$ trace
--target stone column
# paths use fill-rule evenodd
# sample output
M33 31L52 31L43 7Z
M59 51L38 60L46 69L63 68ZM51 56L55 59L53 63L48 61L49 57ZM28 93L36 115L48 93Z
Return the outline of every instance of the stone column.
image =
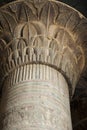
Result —
M45 65L37 64L32 64L30 65L26 65L21 67L17 69L15 69L14 73L11 73L6 80L3 88L2 103L2 111L3 115L2 122L2 130L35 130L44 130L52 129L57 130L62 130L66 129L67 130L71 130L71 120L69 103L69 99L68 86L66 81L61 73L51 67Z
M0 62L1 60L0 67L1 98L0 121L0 129L3 130L43 130L41 129L48 130L72 130L70 110L70 105L69 101L71 98L74 92L76 84L81 74L86 68L86 50L85 43L87 35L86 28L87 30L87 21L85 17L75 10L68 6L62 3L51 0L41 0L43 1L37 0L21 0L12 3L0 9Z

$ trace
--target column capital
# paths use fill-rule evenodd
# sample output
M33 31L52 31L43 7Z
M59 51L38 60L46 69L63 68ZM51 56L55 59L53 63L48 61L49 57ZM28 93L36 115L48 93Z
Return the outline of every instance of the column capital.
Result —
M73 92L77 82L80 75L86 67L86 54L87 48L86 50L87 32L87 20L84 16L74 9L63 3L53 0L36 0L18 0L1 8L0 11L0 62L1 60L0 67L0 75L1 83L3 83L4 79L15 69L21 66L23 66L27 64L42 64L50 66L56 69L62 73L64 75L67 80L70 85L71 83L72 94Z

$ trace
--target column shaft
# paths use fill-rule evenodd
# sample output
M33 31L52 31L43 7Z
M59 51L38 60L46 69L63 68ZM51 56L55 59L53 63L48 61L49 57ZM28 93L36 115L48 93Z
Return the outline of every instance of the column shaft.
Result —
M3 91L2 99L1 122L1 130L44 130L72 130L71 121L70 111L69 102L69 97L68 86L64 78L61 73L54 69L48 66L39 64L32 64L30 65L26 65L16 69L9 75L4 84Z

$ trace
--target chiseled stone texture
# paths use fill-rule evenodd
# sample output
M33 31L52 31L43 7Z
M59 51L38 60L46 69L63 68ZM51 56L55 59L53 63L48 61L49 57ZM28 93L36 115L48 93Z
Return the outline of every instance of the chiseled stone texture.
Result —
M62 72L66 78L69 84L71 96L74 91L77 81L80 76L80 75L83 70L86 63L85 62L86 44L85 45L87 34L86 32L87 28L87 21L85 17L84 17L78 12L66 5L62 3L58 2L54 0L19 0L17 1L12 3L5 6L0 9L0 57L1 61L0 66L0 71L1 87L6 77L16 68L25 64L35 63L39 63L46 64L55 68Z
M9 76L5 81L3 89L2 100L1 121L0 122L1 126L1 130L43 130L41 129L48 130L72 130L71 125L71 119L69 103L69 97L68 86L63 76L56 70L48 66L31 64L32 65L29 65L23 66L15 70L13 74L12 72Z
M0 70L0 89L2 93L0 116L1 130L20 130L18 129L25 130L42 130L40 129L49 130L72 130L70 111L69 102L69 96L72 97L77 82L81 74L86 67L86 54L87 50L85 46L87 35L87 21L85 17L75 10L64 4L53 0L19 0L5 6L0 9Z

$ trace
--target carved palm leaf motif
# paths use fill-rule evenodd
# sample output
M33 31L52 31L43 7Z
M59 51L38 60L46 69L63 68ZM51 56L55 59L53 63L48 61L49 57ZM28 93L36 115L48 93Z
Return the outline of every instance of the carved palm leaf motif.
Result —
M86 52L85 48L84 50L85 43L84 45L85 40L84 40L87 34L83 35L82 35L84 31L85 32L87 25L87 23L85 19L82 15L70 8L64 5L59 2L49 1L29 1L25 0L27 1L23 1L13 2L13 3L1 8L0 11L0 44L1 52L0 59L4 58L1 61L1 70L3 67L2 75L5 77L13 70L20 65L21 66L25 64L35 63L48 64L49 66L53 66L64 74L71 84L75 87L76 82L73 83L74 79L76 81L84 67L85 63L84 55ZM84 29L84 25L85 23L85 27ZM4 52L3 54L1 53ZM78 70L77 68L78 65Z

